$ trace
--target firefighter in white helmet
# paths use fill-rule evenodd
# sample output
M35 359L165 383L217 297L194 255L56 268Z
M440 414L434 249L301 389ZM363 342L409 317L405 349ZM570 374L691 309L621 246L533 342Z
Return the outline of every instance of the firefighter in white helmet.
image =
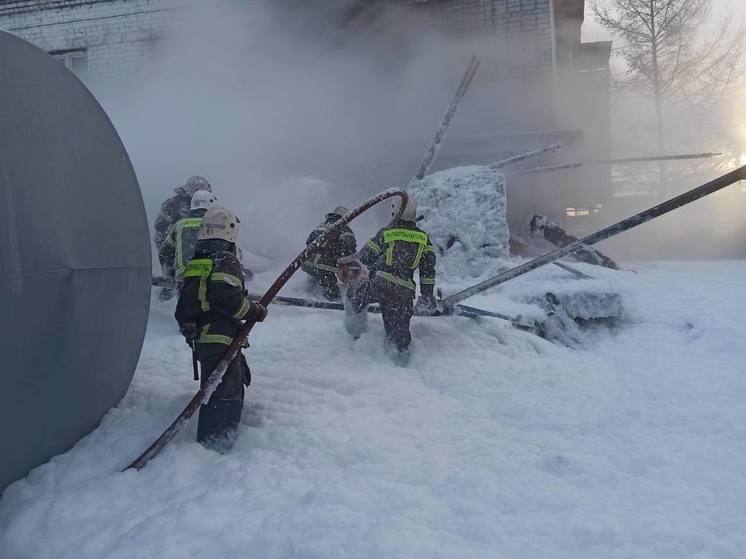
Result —
M355 235L349 227L344 226L336 235L324 242L317 252L304 262L302 268L310 277L313 284L321 288L323 296L330 300L339 300L340 294L337 282L338 263L339 259L355 254L357 248ZM310 244L323 233L344 214L348 213L348 209L338 205L325 215L325 219L308 237L306 244Z
M206 190L212 193L212 186L204 177L198 176L192 176L186 181L184 185L174 189L175 195L169 198L162 203L160 211L155 222L155 241L156 247L159 251L165 239L171 227L189 211L192 195L199 190Z
M245 294L241 266L236 254L236 244L239 233L239 219L226 208L214 206L205 212L200 225L195 254L185 267L183 281L175 314L181 332L194 348L202 368L202 386L240 329L243 321L262 322L268 311L260 304L249 300ZM250 370L240 351L229 365L221 382L207 403L200 408L197 438L204 445L222 450L230 449L236 436L243 406L244 386L250 385Z
M212 185L202 176L192 176L181 186L174 189L175 194L163 202L154 225L155 232L154 239L164 276L169 276L172 259L164 260L160 254L169 232L176 222L187 215L190 209L191 199L194 193L200 190L212 191ZM170 299L173 295L173 289L169 287L162 287L159 297L164 301Z
M189 212L172 226L161 246L158 257L163 264L163 278L177 283L181 282L186 264L190 261L195 251L199 229L204 215L217 201L215 195L206 190L197 190L192 196Z

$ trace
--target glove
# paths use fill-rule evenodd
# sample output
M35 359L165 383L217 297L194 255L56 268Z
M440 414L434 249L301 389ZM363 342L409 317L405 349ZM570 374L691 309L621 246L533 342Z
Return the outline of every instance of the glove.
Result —
M253 322L262 322L266 318L268 311L264 306L257 302L252 302L250 309L246 316L244 317L246 321Z
M199 329L195 322L185 322L183 323L179 323L179 330L182 335L186 339L187 344L191 346L194 341L199 337Z
M415 307L418 314L427 315L434 315L438 313L437 304L436 299L431 295L421 295L417 302Z

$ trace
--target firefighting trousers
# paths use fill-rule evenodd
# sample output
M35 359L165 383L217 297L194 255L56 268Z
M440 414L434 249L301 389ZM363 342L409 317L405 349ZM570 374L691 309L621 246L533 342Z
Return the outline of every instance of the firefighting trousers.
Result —
M411 342L410 323L413 312L413 296L411 290L392 284L383 278L375 277L350 288L348 293L354 312L360 312L371 303L378 303L381 309L385 332L387 340L394 345L400 351L407 350Z
M239 426L243 406L244 392L244 385L248 386L250 382L250 371L243 354L239 351L235 358L231 361L221 381L206 404L201 405L199 414L197 440L201 442L207 442L211 439L230 439ZM204 387L209 373L216 367L228 346L220 344L197 344L197 356L200 362L202 372L201 377L201 386Z

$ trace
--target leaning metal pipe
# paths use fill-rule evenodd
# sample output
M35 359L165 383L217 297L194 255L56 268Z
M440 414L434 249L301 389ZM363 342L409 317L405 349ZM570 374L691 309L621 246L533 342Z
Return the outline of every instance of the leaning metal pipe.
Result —
M453 306L467 298L557 260L586 246L592 245L643 224L651 220L713 193L741 180L746 180L746 165L692 190L682 194L572 243L528 262L443 299L446 312L453 312Z

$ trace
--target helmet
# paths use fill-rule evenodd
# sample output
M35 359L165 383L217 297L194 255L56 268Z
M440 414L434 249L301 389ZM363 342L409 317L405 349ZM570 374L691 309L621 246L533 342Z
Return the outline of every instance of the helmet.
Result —
M337 206L330 211L329 210L328 215L337 215L341 216L346 214L350 211L345 207L341 206Z
M191 196L198 190L206 190L212 193L212 187L210 183L204 177L198 176L191 176L186 182L182 188Z
M210 191L204 190L197 190L192 196L190 206L190 210L201 209L208 209L216 203L217 199Z
M224 208L217 206L210 207L203 217L198 234L198 240L213 239L219 239L234 243L238 240L240 221L232 212Z
M407 204L402 214L400 219L407 221L415 221L416 217L417 209L416 201L411 193L409 194ZM392 217L395 217L400 209L402 201L401 198L396 198L392 203Z

